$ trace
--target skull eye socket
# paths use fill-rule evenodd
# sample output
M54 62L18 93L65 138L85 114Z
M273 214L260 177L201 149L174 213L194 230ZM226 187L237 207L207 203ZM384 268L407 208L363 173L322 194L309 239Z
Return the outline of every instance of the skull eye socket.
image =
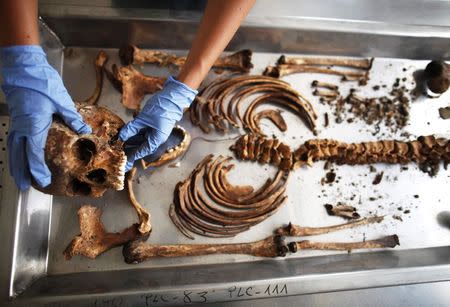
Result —
M91 191L92 191L90 185L77 179L74 179L71 184L72 189L75 195L90 195Z
M73 146L74 152L78 159L82 161L86 164L89 163L93 156L96 152L96 146L94 142L88 139L81 138L75 142Z
M107 173L105 170L100 168L101 169L98 169L91 171L87 174L87 178L92 181L100 184L105 182Z

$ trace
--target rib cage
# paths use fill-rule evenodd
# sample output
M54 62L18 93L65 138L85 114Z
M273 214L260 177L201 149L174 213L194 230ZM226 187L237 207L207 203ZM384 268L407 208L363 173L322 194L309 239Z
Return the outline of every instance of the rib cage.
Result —
M292 88L288 83L274 78L263 76L238 76L234 77L227 77L215 80L202 90L196 98L190 108L190 119L193 124L200 127L206 133L211 132L211 124L217 131L226 132L231 128L237 128L241 127L248 131L257 134L262 134L258 126L257 113L258 106L265 104L275 104L286 108L293 112L302 119L311 130L315 133L315 122L317 116L311 104L299 93ZM242 105L244 100L249 97L258 94L244 109Z

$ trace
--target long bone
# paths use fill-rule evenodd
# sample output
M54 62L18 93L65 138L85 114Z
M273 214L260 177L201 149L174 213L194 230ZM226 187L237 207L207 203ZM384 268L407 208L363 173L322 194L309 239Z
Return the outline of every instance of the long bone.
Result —
M283 257L290 253L294 253L301 249L340 250L346 250L376 248L392 248L399 245L399 240L397 235L391 235L372 240L361 242L312 242L308 240L294 241L286 244L286 238L281 234L285 234L290 237L302 235L309 235L325 233L359 226L371 223L379 222L384 218L380 217L375 217L344 224L326 227L303 227L289 224L289 228L286 233L286 228L279 228L274 235L258 241L247 243L219 244L190 244L168 245L148 244L139 239L124 245L123 252L126 263L138 263L158 257L178 257L195 256L215 254L243 254L258 257Z
M356 68L363 69L367 70L371 68L373 62L373 58L367 59L338 58L324 57L287 57L283 55L277 61L278 65L286 64L293 65L310 65L333 66L339 66Z
M341 224L329 226L321 227L306 227L289 223L287 226L281 227L275 230L275 234L286 236L296 236L294 237L303 236L308 236L324 234L340 230L348 229L370 224L376 223L380 223L385 218L382 216L376 216L374 217L364 218Z
M141 49L133 45L123 46L119 51L119 56L123 64L126 65L134 64L139 65L146 63L150 63L165 67L174 66L179 67L183 66L186 60L186 57L181 57L162 51L149 50ZM215 69L227 70L244 73L249 72L253 65L251 62L252 52L251 50L245 49L246 50L241 50L230 55L224 56L219 58L214 62L213 67Z
M343 81L359 81L360 84L366 84L368 79L369 73L368 71L337 70L333 68L323 67L319 66L305 65L298 65L283 64L275 66L268 66L263 73L264 75L276 78L280 78L287 75L299 73L311 73L328 74L341 76Z

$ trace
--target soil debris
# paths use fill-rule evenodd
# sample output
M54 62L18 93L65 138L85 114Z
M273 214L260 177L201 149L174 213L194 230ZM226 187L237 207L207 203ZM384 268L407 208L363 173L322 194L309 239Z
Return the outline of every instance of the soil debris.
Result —
M439 108L439 114L442 119L449 119L450 117L450 106L447 107Z
M381 181L383 177L384 173L385 172L379 172L381 173L377 173L373 181L372 182L373 185L378 185Z

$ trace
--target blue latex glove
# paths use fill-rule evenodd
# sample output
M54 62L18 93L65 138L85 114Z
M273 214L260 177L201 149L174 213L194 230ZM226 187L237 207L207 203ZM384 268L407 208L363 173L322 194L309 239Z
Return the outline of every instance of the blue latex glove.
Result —
M176 122L182 118L184 108L188 108L197 94L197 91L190 88L183 83L176 80L170 76L165 83L163 89L152 96L147 102L142 110L136 117L136 118L124 126L119 133L119 137L122 141L126 141L131 138L136 140L140 140L140 145L130 153L127 153L128 159L126 167L126 171L131 169L135 161L151 154L163 143L167 140Z
M88 134L92 132L91 128L84 123L56 70L49 65L46 58L46 54L40 46L14 46L10 47L0 48L0 59L3 82L2 88L5 94L10 116L10 125L8 139L9 169L18 187L22 190L27 189L31 183L31 174L39 186L44 187L51 183L51 174L45 163L45 156L44 152L48 131L51 125L53 114L59 115L69 127L78 133Z

